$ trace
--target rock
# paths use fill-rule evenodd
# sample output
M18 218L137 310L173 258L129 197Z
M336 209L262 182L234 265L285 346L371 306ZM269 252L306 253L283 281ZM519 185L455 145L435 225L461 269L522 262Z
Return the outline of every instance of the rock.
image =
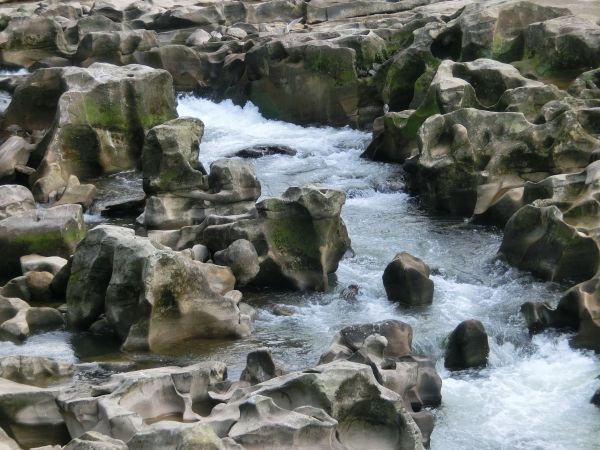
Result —
M370 367L381 384L401 396L411 415L420 427L424 443L428 445L430 435L433 429L433 418L430 412L422 408L439 406L441 402L441 379L435 369L435 365L429 358L414 355L411 348L412 336L412 328L408 325L393 319L377 323L352 325L341 330L334 338L329 348L319 359L321 364L339 360L346 360L366 365Z
M80 204L85 211L90 208L96 194L96 187L92 184L81 184L75 175L70 175L67 185L59 200L55 204L56 206L66 204Z
M70 441L67 445L63 447L63 450L128 450L128 446L123 441L111 438L95 431L90 431L85 433L77 438Z
M39 272L48 272L55 275L67 264L67 260L64 258L53 256L47 257L35 254L22 256L20 259L22 273L25 274L30 271Z
M197 421L201 417L194 411L205 411L211 407L208 395L209 386L224 380L227 370L223 363L209 361L186 367L164 367L116 374L112 375L108 383L96 387L92 396L68 399L59 402L60 409L65 415L65 420L71 436L79 437L86 432L101 430L109 437L130 443L131 448L143 448L141 442L152 442L144 439L145 432L135 438L136 434L147 429L145 423L152 423L167 417L175 418L179 421ZM168 431L159 442L168 443ZM148 448L162 448L158 446Z
M193 259L197 261L204 262L208 262L209 258L210 260L210 255L209 251L207 247L201 244L197 244L193 246L191 250L193 255Z
M134 52L146 51L159 46L158 37L154 31L146 30L126 30L124 31L99 31L87 33L80 41L75 54L74 59L83 67L87 67L97 62L119 65L124 65L136 62L134 59Z
M477 320L467 320L460 323L450 335L448 339L448 345L446 350L444 363L445 367L451 370L460 370L472 368L482 367L486 365L490 349L489 350L488 336L481 322Z
M21 450L21 448L12 438L7 435L5 431L1 428L0 429L0 448L3 450Z
M62 314L54 308L46 307L30 307L25 301L15 298L7 298L0 295L0 309L2 313L0 320L0 338L18 343L22 341L32 334L42 332L63 328L64 326L64 320Z
M107 64L95 63L86 69L73 67L42 69L37 71L18 87L6 112L4 124L16 124L28 130L48 130L44 139L44 147L39 150L44 156L33 180L32 191L37 201L46 201L66 187L69 174L85 179L132 168L138 165L145 133L154 126L176 117L175 101L171 78L167 72L136 65L118 67ZM29 109L31 104L40 105L33 114Z
M186 41L186 45L191 46L201 46L209 42L210 38L211 37L209 33L202 29L197 29L188 37Z
M527 302L522 304L520 310L523 315L529 331L534 334L542 331L547 328L555 325L555 310L548 305L544 303Z
M292 156L296 155L297 151L287 146L281 145L253 145L255 146L248 147L238 151L231 156L246 158L259 158L267 156L276 155L281 155Z
M205 178L206 174L199 161L199 148L204 129L204 125L200 120L192 118L178 118L152 128L148 133L146 137L142 154L142 168L144 180L144 191L148 194L153 194L196 189L208 184Z
M60 444L66 444L70 438L66 427L56 402L59 391L51 388L41 388L17 383L0 378L0 413L3 419L3 426L18 444L24 448L29 448L47 445Z
M0 181L10 181L14 180L17 174L22 171L21 168L27 166L31 154L34 148L34 146L30 144L23 138L19 136L11 136L0 145Z
M70 363L43 357L27 356L8 356L0 358L0 377L19 383L36 386L43 387L69 379L74 373L74 366Z
M6 297L14 297L22 299L28 302L48 302L54 299L50 288L54 275L49 272L37 271L32 271L27 273L23 276L12 279L4 286L0 289L0 293Z
M151 426L136 433L127 444L128 450L174 450L183 449L206 450L227 450L231 448L223 443L209 426L201 423L187 424L172 422L160 422Z
M276 377L283 375L283 370L277 366L273 360L270 350L266 348L262 348L248 354L246 365L240 377L240 381L244 381L250 383L251 385L255 385Z
M532 60L537 71L541 74L580 70L582 71L597 67L600 63L600 26L579 16L572 15L559 17L530 25L525 36L525 54L528 59Z
M358 295L360 291L359 285L352 284L347 287L340 293L340 297L345 300L351 302L356 301Z
M386 268L383 275L383 282L389 300L397 301L410 306L419 306L430 305L433 300L434 283L429 279L430 273L430 269L423 261L405 252L396 255L394 259Z
M4 253L4 257L0 263L0 272L6 275L17 274L20 270L20 256L29 255L34 253L46 256L53 256L68 257L74 252L76 244L83 238L85 231L81 206L77 205L64 205L45 209L29 210L0 221L0 244Z
M350 247L350 242L345 225L340 216L342 206L345 201L345 193L336 190L306 186L308 187L290 187L281 197L265 199L257 204L258 218L220 224L215 219L215 225L209 224L203 234L205 244L212 250L219 250L225 248L234 240L241 238L249 240L257 250L260 263L260 272L253 283L260 285L292 287L298 289L311 289L324 290L328 284L328 274L336 272L339 261Z
M32 16L30 17L14 17L2 32L2 53L1 57L3 64L24 67L29 67L38 60L51 56L62 56L69 53L67 43L64 36L62 28L56 20L46 17Z
M134 236L133 230L112 226L102 225L91 230L79 246L74 256L67 290L68 320L71 325L79 329L86 329L104 313L127 349L142 348L158 351L184 341L201 338L233 338L249 335L249 319L240 313L235 300L223 295L232 290L235 280L229 269L202 263L155 243L148 239Z
M513 215L506 225L500 252L510 264L523 270L528 270L541 277L551 280L572 280L579 281L591 278L598 271L600 260L600 255L598 247L594 239L580 231L563 220L564 216L556 206L548 206L538 207L531 205L526 205Z
M13 216L25 211L35 209L35 202L31 193L26 187L18 185L2 185L0 188L0 220Z
M272 305L274 306L270 309L271 313L277 316L288 316L286 317L292 316L295 314L295 310L293 308L281 305Z
M57 272L52 281L50 285L50 289L56 298L64 299L66 296L67 286L70 275L72 262L72 256L63 267Z
M259 262L259 258L255 248L248 240L241 239L235 241L224 250L217 252L213 255L213 259L216 264L230 267L236 279L236 285L243 286L251 282L258 274L260 270Z
M419 429L402 405L401 397L378 383L369 366L345 361L337 361L321 365L304 372L295 372L246 388L237 389L228 403L216 406L206 420L220 437L227 435L246 448L264 448L273 445L279 448L364 448L364 442L369 441L374 448L424 448Z
M199 225L210 215L221 216L234 216L237 220L256 215L255 202L260 195L260 185L252 165L244 161L238 160L217 160L211 164L210 173L206 178L201 170L186 169L195 177L199 183L195 186L187 182L187 189L181 189L149 196L146 202L146 206L143 216L144 225L149 229L168 230L177 230L169 240L177 242L182 239L190 247L199 241L197 234L202 234L204 225L197 232L192 228L186 230L181 227L191 227ZM185 234L189 231L191 235L187 240ZM184 172L185 168L179 168Z
M600 407L600 389L599 389L597 390L596 390L590 401L593 404L598 407Z

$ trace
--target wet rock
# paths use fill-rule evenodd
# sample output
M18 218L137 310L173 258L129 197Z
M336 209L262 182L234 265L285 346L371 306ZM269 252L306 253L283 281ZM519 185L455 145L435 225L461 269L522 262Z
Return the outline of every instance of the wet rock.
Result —
M67 445L63 447L63 450L128 450L128 446L121 440L111 438L105 435L95 431L90 431L85 433L77 438L70 441Z
M405 252L396 255L394 259L386 268L383 275L383 282L389 300L397 301L410 306L420 306L432 304L434 287L433 282L429 279L430 273L429 267L421 260Z
M284 374L283 370L276 365L272 357L270 350L266 348L261 348L248 354L246 365L240 377L240 381L244 381L249 383L252 385L258 384Z
M31 193L26 187L18 185L2 185L0 188L0 220L13 216L25 211L35 209L35 202Z
M267 156L276 155L294 156L297 152L293 149L289 147L282 145L255 145L250 147L240 150L233 154L232 156L244 158L259 158Z
M282 305L272 305L274 307L270 308L271 313L277 316L285 316L287 317L292 316L295 314L295 310L293 308Z
M345 288L344 288L340 294L340 297L345 300L351 302L356 301L358 295L360 290L359 286L354 284L352 284Z
M231 241L241 238L249 240L257 250L260 263L260 272L253 283L260 285L292 287L290 288L324 290L328 284L328 274L335 272L342 257L350 247L350 242L345 225L340 216L342 206L345 201L345 193L336 190L307 186L305 187L291 187L280 197L265 199L257 204L258 218L234 221L219 221L219 218L208 218L208 225L203 234L204 243L211 249L219 250L228 246Z
M573 280L578 281L588 279L596 273L600 262L600 255L596 241L565 221L563 213L555 206L545 206L539 207L528 205L519 210L507 223L500 251L510 264L523 270L529 270L537 275L550 280Z
M448 345L446 350L444 363L445 367L451 370L460 370L472 368L482 367L486 365L490 349L489 350L488 336L481 322L477 320L467 320L460 323L450 335L448 339Z
M19 383L43 387L69 379L74 373L74 366L70 363L49 358L32 356L9 356L0 358L0 377Z
M226 375L226 366L222 363L209 361L186 367L164 367L123 373L112 375L108 383L95 387L94 396L68 399L59 402L60 409L65 415L66 424L72 436L79 436L88 431L103 430L107 436L127 442L133 438L133 442L139 442L130 448L142 448L142 442L148 443L144 433L135 438L137 433L146 429L145 422L155 422L166 417L175 418L180 421L197 421L201 417L194 411L206 411L210 406L208 395L209 386L222 381ZM165 433L159 442L168 442L169 432ZM118 422L119 426L110 426Z
M0 262L0 272L6 275L17 274L20 270L20 257L35 253L41 255L67 257L72 254L77 243L83 238L85 231L81 206L77 205L63 205L45 209L29 210L0 221L0 245L3 250L4 256Z
M523 315L529 331L534 334L540 332L549 327L554 326L556 321L555 314L555 310L548 305L544 303L527 302L522 304L520 310Z
M213 258L214 262L219 265L228 266L232 271L236 279L236 286L244 286L251 282L258 274L260 270L259 262L259 258L255 248L248 240L240 239L235 241L224 250L214 253Z
M79 246L74 256L67 290L68 318L70 325L80 329L86 329L104 313L128 349L141 348L156 351L193 338L237 337L249 335L249 319L240 313L236 300L223 295L233 290L235 279L229 269L200 262L155 243L148 239L135 236L132 229L103 225L92 229Z
M68 179L66 188L60 196L60 199L53 205L74 204L80 204L85 211L90 208L96 194L96 187L92 184L81 184L76 176L72 175Z
M32 191L37 201L45 201L61 192L66 187L69 175L75 175L82 179L133 168L138 164L146 131L158 124L176 117L175 102L171 78L167 72L136 65L118 67L107 64L95 63L86 69L73 67L41 69L32 74L15 92L13 99L6 112L4 124L16 124L28 130L48 130L39 150L44 156L32 181ZM32 113L29 108L32 103L42 105Z

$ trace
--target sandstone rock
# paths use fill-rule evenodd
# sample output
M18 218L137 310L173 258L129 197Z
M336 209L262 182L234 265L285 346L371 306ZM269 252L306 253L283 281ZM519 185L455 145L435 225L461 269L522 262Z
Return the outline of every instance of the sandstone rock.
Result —
M11 280L0 289L0 293L6 297L14 297L22 299L28 302L49 302L54 298L50 288L54 275L49 272L32 271L27 273L23 276L18 277Z
M81 207L77 205L65 205L44 209L30 210L0 221L0 245L5 253L0 265L0 272L6 275L20 273L20 257L34 253L46 256L54 256L69 257L73 252L76 245L83 237L85 233Z
M29 356L9 356L0 358L0 377L19 383L43 387L62 381L65 381L72 376L74 372L74 368L72 364L64 361L55 360L50 358Z
M383 275L383 282L387 293L388 299L400 302L410 306L420 306L432 304L434 287L433 282L429 279L430 273L429 267L421 260L405 252L396 255L394 259L386 268Z
M62 314L53 308L45 307L31 307L23 300L16 298L7 298L0 295L0 338L7 339L16 342L21 342L32 334L62 328L64 325L64 320Z
M133 55L136 51L146 51L159 45L158 38L154 31L144 30L129 30L125 31L100 31L87 33L80 41L75 56L75 60L83 67L87 67L94 63L99 62L120 65L125 65L135 62Z
M174 95L170 75L166 72L137 65L118 67L106 64L96 63L85 69L72 67L62 68L40 69L30 76L16 91L5 117L5 124L17 124L29 130L48 129L41 152L45 155L33 181L32 190L37 200L44 201L65 187L69 176L73 174L83 179L134 167L138 163L145 134L147 130L176 116ZM29 110L31 105L40 105L33 111Z
M112 438L128 442L133 438L133 448L142 448L142 442L150 443L145 432L135 438L137 433L146 429L144 422L154 422L167 417L176 418L180 421L196 421L201 417L194 411L203 411L209 406L208 390L210 385L222 381L226 375L226 366L222 363L210 361L182 368L176 367L166 367L116 374L112 376L108 383L97 387L92 397L81 397L58 402L65 416L65 420L71 436L78 437L89 431L98 431ZM161 442L169 445L168 438L174 435L168 432L162 436L149 430ZM158 445L150 448L162 448Z
M0 188L0 220L13 216L25 211L35 209L35 204L32 193L25 187L18 185L2 185Z
M114 439L94 431L90 431L85 433L79 437L70 441L67 445L63 447L63 450L127 450L128 446L122 441Z
M273 360L271 353L267 348L262 348L248 354L246 365L240 377L240 381L244 381L249 383L252 385L258 384L284 374L283 370L277 366Z
M341 208L345 200L345 195L339 191L308 186L301 188L291 187L281 197L266 199L257 204L258 218L240 221L231 224L208 226L204 232L205 244L218 250L230 244L221 240L226 236L246 239L253 243L259 254L260 272L255 280L256 284L286 286L301 289L325 289L328 283L327 275L336 271L340 259L350 247L350 243L345 226L340 216Z
M69 52L62 28L54 18L30 16L32 17L15 17L9 23L7 28L2 32L1 59L4 64L28 67L38 60L51 56L62 56Z
M81 184L75 175L71 175L68 179L66 188L60 196L60 199L54 205L73 204L80 204L84 210L87 210L91 205L96 194L96 187L92 184Z
M102 225L91 230L74 255L67 292L68 314L69 323L76 328L87 328L104 313L127 348L132 349L139 346L155 351L193 338L239 337L249 334L249 320L240 314L236 301L222 295L232 290L235 279L228 269L202 263L154 243L148 239L134 236L133 230L112 226Z
M56 402L58 390L49 388L41 388L17 383L0 378L0 412L3 418L3 426L21 447L28 448L46 445L50 445L58 443L62 445L69 441L69 435Z
M595 240L564 221L564 216L556 206L547 206L537 207L530 204L520 209L507 223L500 251L510 264L523 270L529 270L537 275L550 280L584 280L593 276L598 271L600 260L600 253Z
M451 370L458 370L481 367L486 365L489 353L489 349L488 336L481 322L476 320L467 320L460 323L450 335L448 339L448 344L445 355L445 367Z
M147 134L142 154L142 168L144 180L144 191L148 194L152 194L201 188L207 184L205 177L206 173L199 162L199 148L204 129L204 125L200 120L192 118L178 118L152 128Z
M231 269L236 279L237 286L243 286L251 282L258 274L260 270L259 262L259 258L255 248L248 240L241 239L235 241L224 250L217 252L213 255L213 259L216 264L227 266Z
M136 433L127 444L128 450L176 450L180 449L209 450L225 450L234 449L237 447L230 447L223 443L209 426L200 423L188 424L173 422L160 422Z
M19 136L10 136L0 147L0 180L5 181L12 181L19 172L21 167L26 167L32 151L34 147L23 138Z

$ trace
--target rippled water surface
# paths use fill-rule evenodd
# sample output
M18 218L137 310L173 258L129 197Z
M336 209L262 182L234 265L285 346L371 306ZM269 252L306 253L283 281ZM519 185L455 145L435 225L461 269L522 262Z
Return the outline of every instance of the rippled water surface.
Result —
M238 107L227 101L219 104L191 97L181 97L178 108L180 115L199 117L207 125L199 154L204 165L254 144L281 144L297 149L297 156L268 156L254 161L265 196L280 195L288 186L312 183L326 185L347 191L348 199L343 212L356 256L342 260L330 292L320 294L261 291L247 293L246 298L260 311L252 336L242 341L198 343L179 350L179 355L127 355L134 360L150 360L154 363L189 362L206 358L221 359L229 364L231 378L237 377L244 365L247 352L259 346L268 346L287 369L300 369L315 364L335 333L345 325L394 318L410 323L414 329L414 350L434 357L443 379L443 406L436 411L437 420L432 439L433 449L600 449L600 412L588 402L594 391L599 387L600 364L596 356L569 348L566 335L546 333L530 339L518 310L523 301L540 300L555 303L564 287L541 282L507 267L495 258L502 236L488 229L475 227L463 221L434 216L421 210L415 202L403 192L399 167L362 160L360 156L370 138L369 134L349 129L309 128L263 119L254 106ZM407 251L425 260L434 269L435 295L432 307L409 310L387 301L381 280L384 267L398 251ZM475 317L483 322L490 336L491 353L489 367L480 371L449 374L443 367L443 341L460 321ZM26 353L89 359L97 356L71 344L67 332L33 337L21 349ZM356 302L349 303L339 298L339 292L350 283L358 284L361 290ZM274 316L268 307L274 304L286 304L296 312L290 317ZM131 176L124 176L113 183L132 185ZM15 346L4 346L2 353L15 353Z

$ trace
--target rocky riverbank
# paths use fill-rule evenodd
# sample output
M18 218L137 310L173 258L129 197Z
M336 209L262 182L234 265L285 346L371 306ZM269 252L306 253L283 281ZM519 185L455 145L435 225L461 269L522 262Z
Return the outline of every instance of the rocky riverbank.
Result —
M155 2L8 3L0 6L0 63L8 69L0 84L8 103L2 114L0 149L0 242L4 255L0 262L0 337L18 345L40 333L64 329L113 342L125 353L169 354L182 347L250 338L258 312L251 299L259 292L331 292L342 258L358 258L342 215L344 206L357 192L322 185L285 183L285 188L264 195L261 174L247 158L297 158L297 149L276 140L246 143L207 163L202 151L206 127L201 117L178 116L178 92L256 105L265 117L301 124L344 126L373 131L362 157L402 167L379 191L396 191L395 183L406 182L406 190L430 210L504 229L499 255L503 262L550 281L572 286L555 306L531 297L520 307L530 333L556 328L572 332L571 344L577 348L600 350L600 242L596 177L600 148L600 26L595 1L588 7L521 1L408 0L393 2L267 0L171 4L166 0ZM412 326L395 319L344 326L314 367L290 372L274 360L268 348L251 350L239 381L228 380L226 364L210 360L185 367L116 368L104 385L77 376L81 368L47 358L13 357L1 359L0 440L7 448L248 448L415 449L428 447L441 394L440 362L412 349ZM377 277L389 300L419 316L436 301L437 275L445 272L408 253L399 253ZM444 351L446 369L478 371L489 363L490 339L482 321L463 320L453 323ZM125 171L142 186L123 196L104 186L106 179ZM341 301L359 304L363 287L355 282L341 292ZM93 225L88 213L109 215L114 224ZM295 309L274 304L273 315L292 316Z

